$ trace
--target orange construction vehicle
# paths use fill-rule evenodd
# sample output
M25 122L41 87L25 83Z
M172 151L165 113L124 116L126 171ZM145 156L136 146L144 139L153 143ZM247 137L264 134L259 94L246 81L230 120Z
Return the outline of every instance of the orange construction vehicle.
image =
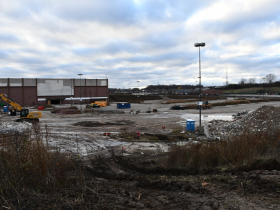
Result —
M93 105L95 104L101 106L99 107L103 107L107 106L107 102L105 101L97 101L93 103L90 104Z

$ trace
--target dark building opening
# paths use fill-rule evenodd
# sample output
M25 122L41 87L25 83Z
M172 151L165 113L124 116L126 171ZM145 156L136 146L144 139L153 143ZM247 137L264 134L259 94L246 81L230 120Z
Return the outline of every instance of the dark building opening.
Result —
M51 102L51 104L60 104L60 100L50 100Z

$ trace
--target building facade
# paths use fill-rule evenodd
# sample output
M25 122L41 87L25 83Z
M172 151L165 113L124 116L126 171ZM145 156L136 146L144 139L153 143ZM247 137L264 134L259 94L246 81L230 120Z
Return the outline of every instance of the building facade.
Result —
M105 100L108 102L109 91L108 90L108 79L78 79L48 78L0 78L0 94L3 93L18 103L23 106L39 105L52 104L66 104L91 103L97 100Z

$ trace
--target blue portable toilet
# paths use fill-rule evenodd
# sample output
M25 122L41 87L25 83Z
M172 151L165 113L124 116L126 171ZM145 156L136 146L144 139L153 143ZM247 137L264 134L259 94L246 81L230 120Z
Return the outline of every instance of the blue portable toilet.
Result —
M9 112L9 107L8 106L4 106L3 108L3 112Z
M130 103L124 102L120 102L118 103L117 104L117 109L130 109L131 107Z
M194 131L195 129L195 121L191 119L187 119L186 126L186 130L189 131Z

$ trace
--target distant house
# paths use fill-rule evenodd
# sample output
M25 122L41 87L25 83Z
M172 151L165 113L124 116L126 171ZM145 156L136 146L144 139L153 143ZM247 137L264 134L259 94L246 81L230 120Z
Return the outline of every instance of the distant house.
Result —
M128 89L116 89L115 93L113 94L131 94L132 90Z
M158 94L158 91L156 90L145 90L145 92L144 93L148 95L154 95Z

